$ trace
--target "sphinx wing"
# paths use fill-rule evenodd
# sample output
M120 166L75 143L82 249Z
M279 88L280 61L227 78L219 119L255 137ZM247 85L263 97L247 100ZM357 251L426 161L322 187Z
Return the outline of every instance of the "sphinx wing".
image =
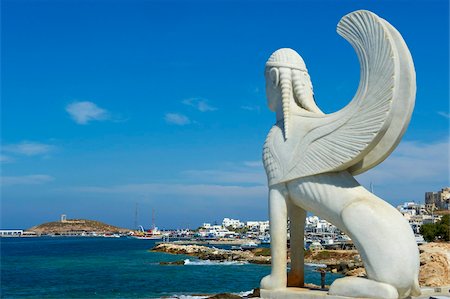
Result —
M399 60L396 56L395 42L384 20L369 11L356 11L343 17L339 23L337 29L338 33L351 43L357 54L361 67L361 75L359 87L353 99L348 105L338 112L326 115L314 123L313 127L296 146L283 182L294 178L328 172L344 170L361 161L378 143L387 131L392 118L391 110L398 92L398 84L400 73Z
M384 161L399 143L408 126L414 108L416 91L416 76L412 57L406 44L399 32L391 25L387 22L383 20L385 25L389 30L395 42L397 52L395 57L398 57L400 65L400 72L398 94L394 99L392 108L390 112L393 116L390 124L386 132L378 144L360 161L347 170L354 175L362 173Z

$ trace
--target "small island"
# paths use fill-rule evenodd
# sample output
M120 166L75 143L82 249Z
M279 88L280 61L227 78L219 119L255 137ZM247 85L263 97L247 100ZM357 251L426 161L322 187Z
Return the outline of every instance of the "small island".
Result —
M49 236L118 236L130 233L131 229L122 228L107 224L99 221L83 219L66 219L65 215L62 215L61 220L57 221L44 223L30 228L25 231L23 235Z

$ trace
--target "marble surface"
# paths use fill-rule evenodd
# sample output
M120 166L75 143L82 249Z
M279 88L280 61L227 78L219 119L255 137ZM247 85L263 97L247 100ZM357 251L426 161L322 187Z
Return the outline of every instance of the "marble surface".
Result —
M350 297L334 295L330 295L327 290L313 290L306 288L295 288L294 287L290 288L273 290L261 290L261 298L280 299L354 299L355 297ZM439 298L450 298L450 286L443 286L445 287L433 288L421 288L422 295L418 296L414 296L410 299L420 299Z
M263 150L263 160L268 179L272 267L271 274L261 280L262 295L265 290L286 290L287 286L294 287L303 287L303 231L307 210L332 223L350 236L359 252L367 272L368 279L357 278L353 279L344 278L336 280L330 288L330 295L371 298L401 298L421 294L418 282L419 254L413 233L407 222L396 209L364 188L353 178L353 174L362 173L382 162L398 144L410 120L415 100L415 74L411 55L401 36L392 25L369 11L356 11L343 17L338 25L338 32L352 44L358 56L361 66L361 78L359 87L352 101L337 113L325 114L316 106L311 81L304 60L294 50L285 48L274 52L265 65L266 91L269 108L276 113L276 123L269 132ZM286 234L288 217L291 221L291 271L286 276Z

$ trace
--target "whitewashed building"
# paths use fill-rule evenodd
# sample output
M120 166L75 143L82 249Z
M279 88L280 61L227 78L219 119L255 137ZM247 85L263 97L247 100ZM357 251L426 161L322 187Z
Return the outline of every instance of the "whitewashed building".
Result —
M0 237L21 237L24 231L22 230L6 229L2 229L4 230L0 230Z
M246 225L244 223L239 220L235 219L228 218L224 218L222 222L222 226L226 228L227 227L232 227L234 229L242 228Z
M263 233L269 230L269 221L247 221L245 224L246 227L251 231L257 231L261 233Z

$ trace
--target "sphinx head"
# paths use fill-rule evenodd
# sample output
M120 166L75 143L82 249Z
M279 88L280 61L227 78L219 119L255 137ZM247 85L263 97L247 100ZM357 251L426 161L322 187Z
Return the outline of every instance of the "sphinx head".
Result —
M292 103L296 108L313 113L322 113L315 103L313 95L312 85L305 63L299 54L294 50L287 48L283 48L274 52L270 57L266 63L265 71L266 85L266 92L269 108L273 111L282 111L284 123L284 131L285 137L287 140L289 125L289 117Z

